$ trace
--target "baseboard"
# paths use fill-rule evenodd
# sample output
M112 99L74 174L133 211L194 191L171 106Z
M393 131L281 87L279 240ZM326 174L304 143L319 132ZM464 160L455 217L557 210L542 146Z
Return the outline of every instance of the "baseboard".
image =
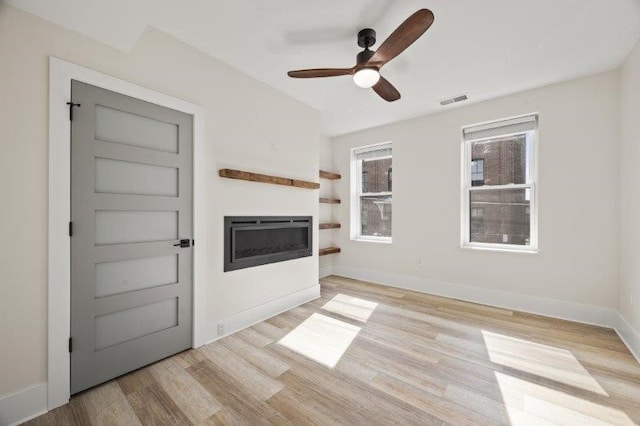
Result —
M333 268L331 264L330 265L326 265L319 268L319 277L322 278L329 276L333 274Z
M316 299L320 296L320 285L316 284L307 288L254 307L230 316L221 319L214 323L209 323L205 330L206 343L210 343L214 341L260 322L298 306ZM224 328L224 334L218 335L218 324L223 324Z
M387 273L338 265L333 265L333 273L337 275L410 290L513 310L584 323L607 327L615 329L619 324L619 316L616 310L607 308L533 296L443 282L433 281L404 275Z
M618 323L615 328L622 341L624 342L638 362L640 363L640 332L632 327L620 313L618 313Z
M0 426L16 425L34 418L47 412L47 387L46 383L42 383L23 390L0 398Z

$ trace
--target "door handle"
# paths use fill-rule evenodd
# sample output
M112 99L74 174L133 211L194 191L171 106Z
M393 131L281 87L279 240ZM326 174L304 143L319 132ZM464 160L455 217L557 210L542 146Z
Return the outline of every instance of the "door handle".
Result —
M191 246L191 240L189 239L182 239L177 243L173 245L176 247L187 248Z

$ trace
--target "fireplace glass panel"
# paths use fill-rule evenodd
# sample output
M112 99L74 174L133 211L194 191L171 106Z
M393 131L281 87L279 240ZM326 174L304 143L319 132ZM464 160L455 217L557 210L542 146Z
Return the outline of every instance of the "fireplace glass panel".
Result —
M235 247L234 254L236 259L266 255L309 248L308 239L308 233L306 228L298 227L296 228L262 229L241 229L236 231L235 236Z

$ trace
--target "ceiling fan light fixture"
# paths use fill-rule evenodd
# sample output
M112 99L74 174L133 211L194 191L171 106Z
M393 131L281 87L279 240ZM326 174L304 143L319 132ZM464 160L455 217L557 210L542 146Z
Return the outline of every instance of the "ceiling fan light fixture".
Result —
M353 76L354 83L358 86L362 88L370 88L374 86L380 79L380 75L377 69L373 68L362 68L356 72Z

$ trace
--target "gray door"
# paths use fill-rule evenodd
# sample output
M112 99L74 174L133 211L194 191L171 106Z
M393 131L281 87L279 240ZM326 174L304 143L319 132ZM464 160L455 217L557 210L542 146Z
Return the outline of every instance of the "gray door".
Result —
M79 82L72 81L72 101L81 105L73 110L71 153L71 208L72 220L71 257L71 392L75 393L191 347L192 337L192 137L193 119L190 115Z

